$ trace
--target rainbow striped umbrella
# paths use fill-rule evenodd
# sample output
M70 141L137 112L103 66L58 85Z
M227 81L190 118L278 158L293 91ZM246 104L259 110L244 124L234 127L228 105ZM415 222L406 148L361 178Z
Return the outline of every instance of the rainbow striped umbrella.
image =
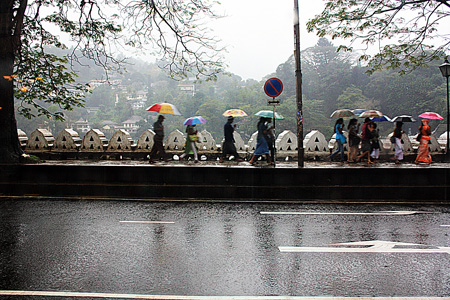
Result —
M157 103L146 109L148 111L154 111L159 113L163 113L175 115L181 115L181 114L177 108L172 104L168 103Z

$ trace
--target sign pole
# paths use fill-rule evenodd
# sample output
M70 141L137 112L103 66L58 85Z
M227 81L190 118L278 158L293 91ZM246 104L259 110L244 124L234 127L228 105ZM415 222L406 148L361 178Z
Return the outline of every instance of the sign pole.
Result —
M303 169L304 165L304 159L303 136L303 120L302 97L302 75L301 71L300 48L300 43L299 20L299 13L298 0L294 0L294 31L295 49L294 53L296 69L295 71L296 81L296 88L297 110L297 129L298 151L298 167Z
M275 137L275 113L275 105L281 104L280 103L280 101L277 101L276 98L278 96L282 93L283 89L283 84L281 80L277 78L270 78L265 82L264 87L265 94L273 98L271 102L269 99L268 103L269 107L271 104L273 107L273 118L272 116L273 124L273 137ZM276 154L275 139L272 144L273 150L273 162L275 166L276 156Z
M275 140L272 141L273 152L274 151L273 161L274 167L276 164L276 149ZM275 137L275 127L276 129L275 122L275 105L273 105L273 132L272 137ZM275 100L275 97L272 99Z

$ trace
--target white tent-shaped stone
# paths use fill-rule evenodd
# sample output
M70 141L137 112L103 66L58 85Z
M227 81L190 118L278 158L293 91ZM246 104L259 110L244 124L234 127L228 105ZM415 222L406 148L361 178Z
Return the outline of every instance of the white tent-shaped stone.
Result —
M275 144L277 151L297 151L298 149L297 141L297 137L293 132L289 130L284 130L277 138Z
M309 152L328 152L328 145L327 141L325 137L321 132L317 130L313 130L306 135L304 139L304 151Z
M257 137L258 133L257 131L252 134L250 139L249 140L248 145L248 149L251 153L252 152L256 150L257 141Z
M183 149L185 145L186 139L182 132L177 129L177 130L174 131L170 133L164 145L166 150L181 150Z
M108 141L105 136L100 130L96 129L91 129L91 130L87 132L82 141L81 149L84 151L95 151L93 152L103 151L104 149L108 145Z
M234 131L233 133L234 141L235 139L235 144L237 151L244 151L246 150L246 146L244 141L243 140L241 136L238 132Z
M55 140L51 132L46 129L37 129L31 133L30 137L27 142L26 150L50 150L53 146Z
M201 144L198 146L203 150L209 151L213 151L217 150L217 145L213 137L209 131L203 130L201 133L201 139L200 137Z
M107 151L111 152L124 151L122 152L132 151L134 146L134 142L130 135L126 130L120 129L115 132L111 138L108 145L107 150Z
M147 129L140 137L137 142L137 146L136 151L141 152L151 151L152 148L154 143L153 139L155 134L155 133L153 130L149 129Z
M28 139L28 137L25 132L20 129L17 129L17 133L18 133L19 140L21 147L26 147Z
M60 132L56 138L55 142L55 146L54 149L60 151L72 151L77 150L80 148L81 144L82 141L77 132L72 129L65 129Z

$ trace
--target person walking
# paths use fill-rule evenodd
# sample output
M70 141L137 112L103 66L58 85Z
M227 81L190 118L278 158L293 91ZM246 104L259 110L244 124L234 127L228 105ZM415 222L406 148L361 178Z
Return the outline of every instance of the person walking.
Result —
M420 163L431 164L432 160L431 156L429 153L429 145L431 138L431 127L427 124L429 124L429 120L427 119L422 119L422 124L419 128L419 134L417 139L420 143L419 150L418 154L415 160L415 163L418 164Z
M183 159L188 155L194 155L194 163L199 163L198 158L196 143L197 140L198 142L198 138L197 133L199 132L195 129L195 125L187 125L186 130L186 134L187 134L184 153L179 158Z
M271 118L267 118L266 121L265 125L266 127L266 132L264 135L265 138L267 142L272 162L275 162L275 138L273 130L274 130L274 126L271 124L272 120Z
M166 158L166 153L164 149L163 143L164 137L164 127L162 123L163 123L165 118L163 115L159 115L157 120L153 125L154 130L155 134L153 139L154 143L151 151L149 156L150 160L149 162L151 163L155 163L154 159L156 156L156 154L160 154L159 155L158 159L162 157L164 161L168 161Z
M376 162L379 158L380 152L379 131L379 129L377 129L377 125L375 122L371 122L369 126L371 126L371 137L372 135L371 142L371 152L370 157L371 155L372 162Z
M349 146L349 155L348 162L351 163L357 162L356 161L359 149L360 140L361 140L360 136L358 134L360 125L361 124L356 121L358 120L354 118L352 119L351 119L348 125Z
M239 162L243 161L241 157L239 155L234 144L235 142L233 135L234 132L236 127L236 124L232 125L234 118L235 117L229 116L227 120L227 122L224 126L224 141L222 147L222 154L220 159L220 163L223 163L225 158L229 154L234 156L236 161Z
M371 135L371 131L372 127L370 126L371 120L367 117L364 122L362 126L361 135L361 150L362 154L357 157L357 162L361 161L366 155L367 157L368 161L368 165L372 163L370 156L371 148L371 140L372 136Z
M268 165L274 165L270 158L268 145L264 135L267 134L267 128L265 124L267 118L261 117L257 125L258 132L257 137L257 145L252 157L249 162L250 164L255 165L256 161L255 161L257 156L260 156L265 155L267 160Z
M394 146L394 152L395 150L394 159L396 164L399 164L403 159L403 151L402 140L402 136L404 132L402 129L403 122L397 121L393 132Z
M343 133L344 123L344 122L343 118L339 118L336 122L334 127L335 139L338 145L338 148L329 156L330 160L331 161L332 161L334 156L338 153L340 152L340 160L343 164L344 160L344 144L346 143L346 139Z

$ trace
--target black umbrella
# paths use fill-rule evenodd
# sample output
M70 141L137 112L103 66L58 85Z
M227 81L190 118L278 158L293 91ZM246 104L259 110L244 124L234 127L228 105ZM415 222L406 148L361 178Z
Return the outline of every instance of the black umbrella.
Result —
M416 121L412 116L404 115L400 115L402 116L397 116L394 118L393 118L391 122L416 122Z

